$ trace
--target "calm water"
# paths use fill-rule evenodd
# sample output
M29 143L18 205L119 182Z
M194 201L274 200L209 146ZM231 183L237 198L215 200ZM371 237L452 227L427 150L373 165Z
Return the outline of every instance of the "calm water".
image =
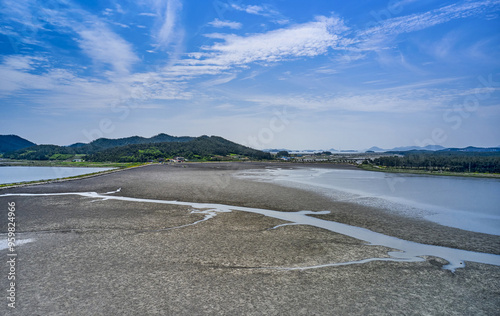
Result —
M33 167L11 166L7 166L3 167L0 167L0 184L15 183L19 182L43 180L55 179L75 176L93 173L103 171L114 169L115 168L92 168L82 167L78 168L66 167Z
M423 218L444 225L479 232L500 235L500 179L473 178L417 175L387 173L358 170L346 170L305 168L296 170L284 169L269 169L265 171L246 172L243 176L266 181L272 181L279 184L302 188L324 194L335 200L349 201L365 205L380 207L412 217Z

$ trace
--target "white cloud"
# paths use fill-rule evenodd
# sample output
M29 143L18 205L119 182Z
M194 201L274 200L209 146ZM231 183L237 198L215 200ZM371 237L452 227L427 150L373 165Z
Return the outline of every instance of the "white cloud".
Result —
M78 28L74 30L82 37L78 41L80 48L90 57L96 62L111 65L113 69L117 74L121 75L129 73L131 66L139 60L133 52L131 45L116 34L111 31L104 25L100 23L95 23L92 28Z
M168 0L164 13L162 17L162 24L157 34L158 44L161 49L166 49L170 44L179 42L182 38L183 33L178 27L178 23L177 19L179 12L182 8L182 3L178 0Z
M345 38L346 43L345 48L347 53L340 57L339 60L349 63L366 58L368 53L373 52L379 53L378 61L390 64L394 63L403 65L405 63L398 54L390 54L396 50L398 40L400 35L430 28L454 20L462 19L470 17L483 17L489 12L494 12L500 10L500 0L484 0L474 2L470 1L452 4L436 9L424 12L390 18L377 22L375 26L350 34L350 38ZM449 48L442 46L434 52L436 57L440 55L446 55ZM438 44L429 44L421 49L430 51L430 47L434 47ZM413 71L419 71L414 66ZM404 0L401 3L406 4Z
M116 22L110 22L113 24L119 26L123 28L130 28L130 26L122 23Z
M496 11L500 2L497 0L486 1L468 2L457 4L453 4L437 9L422 13L415 14L388 19L380 22L380 24L365 31L360 35L378 35L376 34L393 35L417 31L450 21L456 19L480 15L490 11L496 7Z
M157 17L157 15L158 14L154 13L142 12L144 13L140 13L137 15L142 16Z
M7 68L19 70L29 70L33 69L33 64L37 59L31 57L15 55L11 55L13 56L7 56L5 57L3 62L3 66ZM2 77L5 78L7 77Z
M267 6L265 5L261 6L257 5L245 5L231 4L231 7L236 10L245 12L249 14L259 15L269 17L274 16L278 16L280 15L278 11L271 9Z
M236 74L232 74L230 75L221 77L210 80L205 82L200 85L203 87L207 87L219 85L227 83L235 79L236 79L237 75Z
M230 6L235 10L245 12L251 14L265 17L270 18L272 22L282 25L286 24L290 21L279 12L268 5L239 5L234 3Z
M464 94L493 93L494 89L473 90L461 93L459 90L447 88L436 88L435 84L448 82L452 79L445 78L441 80L433 80L414 84L383 89L343 92L332 94L297 94L279 95L275 94L271 95L255 95L241 96L241 101L251 102L261 106L276 107L287 106L303 111L311 112L334 111L341 113L346 112L393 113L427 113L430 111L439 111L457 102L462 102Z
M30 24L34 28L32 21L35 21L41 25L51 24L53 31L69 36L77 42L82 51L92 59L97 66L107 65L111 67L112 71L119 75L121 75L129 73L133 64L139 60L133 51L132 45L111 30L105 21L69 2L64 10L60 9L40 8L38 2L26 0L20 0L24 7L22 13L17 9L17 5L13 4L9 9L11 12L10 19L14 20L27 19L21 22L26 26ZM36 38L35 28L28 34L21 34L21 38ZM110 13L115 12L111 9L106 9L104 12ZM123 27L129 27L122 24L117 24ZM36 17L31 16L37 12ZM119 5L117 9L119 12Z
M257 14L257 15L261 14L265 11L263 7L262 6L254 5L250 5L244 6L236 4L231 4L231 7L236 10L241 11L243 11L250 14Z
M121 14L125 14L126 13L125 10L124 11L120 4L115 4L116 10L117 12Z
M156 73L143 73L119 77L115 76L104 79L83 78L68 70L53 67L47 59L34 56L12 56L4 59L0 66L0 77L10 79L0 81L0 99L10 98L10 103L22 102L40 110L47 112L56 113L60 110L73 110L84 111L90 109L108 109L117 104L134 104L134 107L150 108L155 100L175 100L191 98L191 94L185 91L185 87L180 83L173 82ZM22 91L32 91L27 95Z
M342 20L334 17L317 17L315 21L279 29L265 33L242 36L227 34L208 34L207 37L220 39L224 41L215 43L211 46L203 47L205 52L194 53L187 59L182 60L176 65L167 69L171 74L178 73L181 69L185 75L197 75L218 73L233 67L244 67L250 63L259 62L267 63L304 57L312 57L324 54L330 49L339 49L343 39L340 34L347 30Z
M226 21L222 21L216 18L214 21L207 23L210 25L214 27L219 28L228 27L232 29L240 29L242 26L242 24L238 22Z
M109 8L105 8L107 9L103 10L102 14L106 16L109 16L113 14L113 10Z

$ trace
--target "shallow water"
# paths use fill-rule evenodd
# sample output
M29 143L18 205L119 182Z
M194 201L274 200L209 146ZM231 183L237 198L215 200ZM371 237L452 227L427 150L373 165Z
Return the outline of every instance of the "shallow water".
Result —
M73 167L41 167L19 166L4 166L0 168L0 184L4 184L24 182L44 180L49 180L88 174L115 169L116 168L109 168Z
M238 176L258 180L296 187L324 194L337 201L348 201L371 206L380 207L409 216L423 218L443 225L471 231L496 235L500 235L500 179L435 176L387 173L358 170L326 169L313 168L289 169L272 169L241 172Z
M466 267L464 261L476 262L500 266L500 255L489 254L418 243L408 241L371 231L367 229L308 216L312 214L325 214L329 211L313 212L309 211L291 212L282 212L264 209L234 206L221 204L171 201L128 197L113 195L121 191L119 190L102 194L94 192L76 192L35 194L27 193L5 194L0 196L30 196L34 197L75 195L94 199L127 201L131 202L165 204L189 206L206 214L205 219L183 227L199 223L214 217L218 213L223 212L240 211L258 214L286 221L291 224L308 225L324 229L364 241L371 245L378 245L398 250L388 252L389 258L367 258L359 261L332 263L324 265L301 267L268 267L266 268L287 270L298 269L310 269L341 265L358 264L374 261L414 262L423 261L423 256L432 256L442 258L450 263L442 268L452 271L458 268Z

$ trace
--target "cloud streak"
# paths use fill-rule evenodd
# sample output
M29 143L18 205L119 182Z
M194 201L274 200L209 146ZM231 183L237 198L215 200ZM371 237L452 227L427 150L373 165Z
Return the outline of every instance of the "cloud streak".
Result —
M242 26L242 24L238 22L226 21L222 21L216 18L214 21L208 23L210 26L218 28L222 28L227 27L233 29L240 29Z
M358 36L372 36L383 35L387 36L413 32L425 29L457 19L461 19L484 14L485 12L496 11L500 9L500 1L495 0L490 1L468 2L449 5L444 7L426 12L392 18L386 20L380 21L378 25L361 32Z
M106 26L96 22L92 28L81 27L75 27L74 30L80 35L80 39L78 41L80 47L94 62L106 64L111 66L116 75L122 76L129 73L133 64L139 61L139 59L134 53L131 44L130 44L114 33L109 30Z
M319 16L310 22L298 23L264 32L238 35L215 33L205 35L209 43L178 58L171 58L171 63L152 71L134 72L134 67L140 60L132 44L113 31L108 23L74 5L65 10L45 10L41 19L44 23L25 22L28 26L42 30L45 22L74 39L81 51L93 61L94 71L102 76L98 79L86 79L78 76L72 71L54 68L50 71L34 74L34 65L40 62L40 56L28 56L24 58L6 58L0 66L0 75L11 80L0 83L0 92L4 97L21 90L37 89L53 93L52 100L45 96L33 102L52 102L52 106L71 108L63 102L65 98L82 107L105 107L117 100L130 99L145 101L166 100L185 100L193 97L193 86L205 88L226 84L238 78L238 73L253 66L264 67L278 63L325 56L331 57L340 56L347 51L365 52L378 50L395 36L428 28L457 19L480 15L489 10L498 10L500 0L454 4L426 12L388 19L380 22L377 26L358 32L349 28L341 17L335 16ZM435 107L450 101L443 94L433 97L428 90L420 89L413 91L399 89L383 95L374 92L351 95L347 94L315 98L308 95L268 96L250 98L245 101L270 105L288 105L305 110L344 110L366 112L416 112ZM182 42L183 38L180 17L183 6L180 0L150 1L156 13L138 13L143 17L154 18L157 24L153 32L158 50L166 51ZM280 14L266 6L232 4L234 10L260 16L275 17ZM242 29L242 23L215 19L207 24L216 28ZM316 68L316 73L323 75L337 74L337 63L333 62L327 66ZM18 4L11 8L16 23L33 14L23 12ZM33 11L35 1L20 1ZM191 80L206 81L196 85L192 84ZM361 60L367 55L359 54Z
M203 51L190 54L190 58L184 59L165 71L173 75L180 73L196 76L207 74L216 74L235 67L245 67L249 64L259 62L265 64L305 57L312 57L324 54L330 49L338 49L343 45L341 33L345 32L347 28L341 19L333 17L325 17L319 16L315 21L279 29L264 33L241 36L230 34L206 34L210 38L222 39L222 42L217 42L210 46L203 47Z
M179 13L182 9L182 3L178 0L168 0L166 7L162 15L161 14L162 23L157 35L159 49L165 50L172 44L178 43L182 38L183 31L178 28L178 20Z

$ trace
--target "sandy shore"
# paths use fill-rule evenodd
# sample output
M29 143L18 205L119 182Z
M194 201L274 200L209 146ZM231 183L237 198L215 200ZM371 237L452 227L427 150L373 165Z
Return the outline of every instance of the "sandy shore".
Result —
M264 269L268 267L306 266L387 256L388 249L378 246L368 246L353 238L308 226L286 226L270 229L286 222L260 215L242 212L220 213L215 217L195 225L186 226L204 218L204 214L192 213L190 207L96 199L69 195L39 197L0 197L5 206L0 221L3 234L7 226L7 202L15 201L18 238L33 238L33 242L17 247L16 310L8 309L6 298L0 309L15 315L127 315L147 314L170 315L389 315L440 315L496 315L500 307L500 267L471 263L454 274L441 268L446 262L438 258L416 263L379 262L301 271L284 271ZM317 211L330 210L331 214L317 216L322 218L365 228L402 239L423 243L496 254L500 253L500 237L448 228L425 221L413 220L382 210L349 203L333 202L325 197L301 190L233 178L232 173L246 169L270 167L262 163L207 163L176 165L155 165L121 171L85 179L1 190L0 194L15 193L109 192L122 188L116 195L139 198L214 203L268 209L288 212L306 210ZM2 289L8 289L8 265L2 265L0 284ZM7 249L0 254L7 260Z

